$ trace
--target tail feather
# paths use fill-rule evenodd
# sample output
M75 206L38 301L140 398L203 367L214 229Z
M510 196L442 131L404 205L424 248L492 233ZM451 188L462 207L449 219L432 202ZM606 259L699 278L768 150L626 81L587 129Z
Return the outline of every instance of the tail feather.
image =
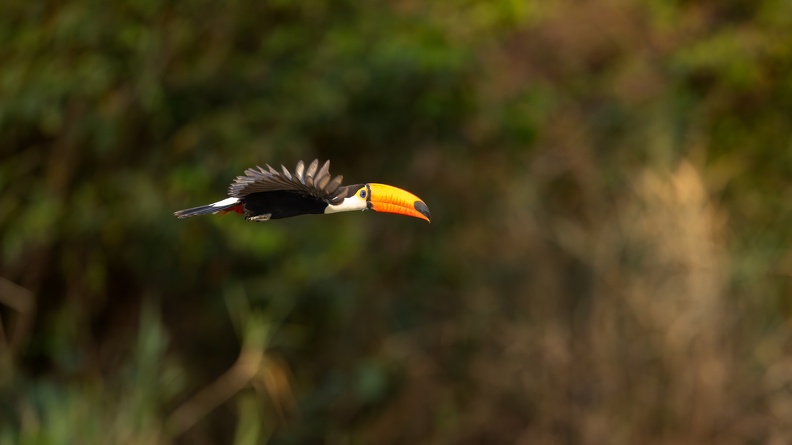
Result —
M183 218L201 215L221 213L225 213L229 211L236 210L234 207L241 206L239 198L229 198L215 203L182 210L174 212L174 215L179 218Z

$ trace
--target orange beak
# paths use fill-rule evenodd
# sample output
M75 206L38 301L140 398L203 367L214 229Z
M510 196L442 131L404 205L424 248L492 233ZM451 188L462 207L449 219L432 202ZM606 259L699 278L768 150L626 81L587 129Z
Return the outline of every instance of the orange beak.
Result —
M423 219L429 222L431 217L428 207L421 199L409 192L389 185L370 183L370 208L375 211L380 212L399 214Z

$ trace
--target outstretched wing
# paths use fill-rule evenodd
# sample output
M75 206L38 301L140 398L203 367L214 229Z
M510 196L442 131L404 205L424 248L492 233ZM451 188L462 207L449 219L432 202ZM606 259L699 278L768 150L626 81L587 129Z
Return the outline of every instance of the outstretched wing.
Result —
M326 161L320 169L318 159L316 159L306 168L303 161L299 161L292 174L287 168L281 166L282 171L278 171L266 163L267 170L261 167L247 169L242 176L238 176L231 185L229 189L229 196L241 198L254 193L277 191L289 191L323 200L331 204L338 204L345 198L340 195L343 176L332 177L329 172L330 160Z

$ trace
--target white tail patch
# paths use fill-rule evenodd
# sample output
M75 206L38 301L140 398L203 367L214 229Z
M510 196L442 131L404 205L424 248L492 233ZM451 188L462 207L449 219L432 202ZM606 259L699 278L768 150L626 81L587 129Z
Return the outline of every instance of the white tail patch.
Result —
M224 207L229 206L235 204L239 202L239 198L235 198L231 197L233 198L228 198L221 201L216 202L212 204L209 205L212 207Z

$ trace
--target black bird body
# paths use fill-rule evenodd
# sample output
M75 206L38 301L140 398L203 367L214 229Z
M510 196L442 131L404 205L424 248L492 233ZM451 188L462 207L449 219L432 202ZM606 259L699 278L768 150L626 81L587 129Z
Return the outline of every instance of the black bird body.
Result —
M270 214L270 219L282 219L307 214L324 214L329 202L309 195L306 195L291 191L271 191L267 192L256 192L241 198L246 216L256 216Z
M332 177L329 172L329 160L320 169L318 160L314 160L308 167L300 160L293 173L284 167L279 172L267 164L267 170L261 167L247 169L244 176L238 176L229 188L229 198L211 204L178 211L173 214L180 218L207 214L237 212L243 214L247 220L258 221L287 218L307 214L322 214L371 209L377 211L402 214L429 220L430 216L427 205L414 195L401 189L383 184L357 184L346 186L341 186L342 176Z

